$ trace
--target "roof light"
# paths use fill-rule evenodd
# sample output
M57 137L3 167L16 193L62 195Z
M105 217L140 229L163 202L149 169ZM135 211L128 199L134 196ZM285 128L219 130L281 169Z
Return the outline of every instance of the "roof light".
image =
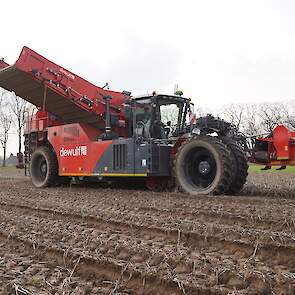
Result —
M131 92L129 91L124 90L123 89L122 94L127 96L131 96Z

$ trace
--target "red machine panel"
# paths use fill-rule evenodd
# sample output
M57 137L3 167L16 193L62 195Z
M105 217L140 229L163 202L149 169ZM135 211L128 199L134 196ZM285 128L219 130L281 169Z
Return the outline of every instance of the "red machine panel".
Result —
M59 175L64 176L90 176L93 172L97 162L108 147L113 141L97 141L99 134L98 130L85 124L70 124L66 125L53 127L48 128L48 138L54 149L58 159L59 167Z
M46 130L49 127L54 126L58 126L63 124L63 122L53 115L52 115L45 111L39 110L37 110L36 113L31 113L33 114L26 113L25 119L24 130L24 134L28 134L32 132L37 132Z
M276 150L277 161L278 160L288 160L290 157L290 149L291 151L290 142L290 131L283 125L279 125L274 129L273 134L273 143Z

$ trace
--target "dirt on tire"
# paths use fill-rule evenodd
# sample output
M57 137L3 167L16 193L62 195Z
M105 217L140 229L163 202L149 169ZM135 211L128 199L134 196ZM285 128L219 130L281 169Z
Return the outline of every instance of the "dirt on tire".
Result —
M295 293L295 174L266 173L249 174L247 183L240 196L203 196L193 197L183 193L158 193L138 189L106 188L98 185L70 186L37 189L26 179L0 178L0 294L151 294L155 295L198 294L281 294L290 295Z

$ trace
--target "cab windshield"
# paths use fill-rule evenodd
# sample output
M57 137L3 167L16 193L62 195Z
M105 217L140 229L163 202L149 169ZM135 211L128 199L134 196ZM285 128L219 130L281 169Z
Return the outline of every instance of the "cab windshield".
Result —
M184 102L179 102L167 100L162 100L158 102L159 117L161 122L161 123L164 128L165 133L165 137L168 138L173 136L177 136L180 130L182 129L183 125L185 106Z
M185 128L185 119L187 108L187 103L182 99L174 99L166 96L164 97L155 97L144 99L140 99L135 101L135 106L134 110L135 116L135 134L145 138L166 139L177 136L182 129Z

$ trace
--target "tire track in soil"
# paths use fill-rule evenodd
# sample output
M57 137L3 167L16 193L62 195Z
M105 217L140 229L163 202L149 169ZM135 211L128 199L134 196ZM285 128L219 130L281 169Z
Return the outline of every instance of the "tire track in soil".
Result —
M171 218L172 215L176 217L175 220L179 221L183 220L191 222L197 221L204 224L216 224L214 225L222 224L228 226L250 230L257 229L263 231L272 233L276 232L277 234L271 237L278 241L283 237L291 236L295 229L295 219L289 214L290 218L282 218L280 219L268 217L267 219L258 215L243 216L224 211L201 210L198 210L190 208L185 208L186 211L182 208L159 209L153 206L147 207L130 208L126 209L126 206L121 206L124 208L110 208L105 206L103 207L99 206L99 211L103 212L103 211L116 214L119 219L123 215L127 216L138 215L141 213L143 218L153 218L157 217L161 219L165 216ZM97 213L93 208L86 208L84 213L88 212L88 214ZM50 207L63 210L65 208L58 204L52 207L50 203ZM76 203L72 206L78 207L80 205ZM41 201L34 202L34 204L43 202ZM11 204L14 200L9 200ZM49 205L46 201L45 205ZM16 201L15 204L20 203ZM29 202L31 205L33 202Z
M221 223L227 225L236 225L245 228L255 227L254 228L281 232L279 231L287 230L291 232L295 232L295 219L285 219L282 223L282 220L278 219L266 219L260 218L253 216L244 216L238 215L224 211L225 212L218 212L207 210L193 210L193 212L186 212L181 208L169 208L169 214L174 214L182 218L188 217L192 219L196 219L201 220L208 223ZM156 212L160 214L163 213L168 212L168 210L164 209L165 210L154 207L140 207L136 210L143 212Z
M222 281L218 283L218 285L222 284L225 287L227 287L227 279L224 282L224 276L226 277L230 276L231 278L233 274L232 272L227 272L224 274L224 268L222 268L221 275L223 278L221 279ZM190 284L190 286L193 285L193 286L200 285L200 283L197 283L197 281L194 283ZM227 288L227 295L229 291L230 292L231 289L235 289L232 285L229 289ZM185 281L186 283L186 279L182 278L180 278L183 282ZM209 286L213 288L216 286L216 282L215 285L211 285ZM22 237L22 233L18 233L17 235ZM42 239L42 235L40 236L41 240L40 243L43 243ZM204 274L205 278L206 277L208 281L208 277L207 277L208 273L207 274L207 275ZM61 246L59 246L65 250L62 251L68 251ZM92 256L91 252L89 253L88 251L88 255ZM208 255L206 260L207 260L211 257L209 256ZM258 293L255 293L251 292L252 295L256 294ZM67 252L71 254L71 250ZM268 274L263 272L264 274L262 275L266 275ZM208 286L208 285L203 283L203 287L204 285ZM31 240L35 241L36 241L34 238ZM49 242L51 243L47 243L47 245L53 243ZM15 232L14 231L14 236L16 236ZM36 246L39 243L35 243ZM208 266L210 266L210 262L207 263L209 263ZM212 275L216 276L216 273ZM172 278L170 280L173 278L175 278L173 275ZM197 293L192 293L195 294L199 294ZM231 284L234 282L233 280ZM249 294L251 293L247 293L245 294ZM161 276L164 277L165 279L165 276ZM20 218L22 218L21 215ZM50 226L50 224L47 225ZM55 245L54 242L53 245ZM232 269L231 266L230 269ZM236 269L236 267L233 268ZM179 276L175 277L178 278L178 277ZM269 280L269 279L270 278L266 279ZM254 281L256 280L255 278ZM185 287L186 289L186 284ZM204 293L199 293L202 294ZM32 239L28 239L30 240ZM86 253L85 251L84 253ZM235 277L237 277L236 275ZM251 280L253 280L252 278ZM212 261L211 262L212 264ZM249 283L249 280L248 281ZM198 289L199 291L199 288Z
M209 217L217 213L219 214L218 218L223 215L225 215L223 220L225 224L229 224L235 220L242 225L244 222L243 217L247 221L252 221L257 222L257 226L264 225L268 228L268 222L274 220L272 224L276 230L281 230L285 224L287 229L295 230L295 220L291 218L295 213L294 205L287 200L270 200L266 198L262 198L230 197L226 196L216 197L201 197L197 200L187 196L182 196L178 194L170 194L164 193L166 202L162 202L162 195L154 193L140 192L140 198L138 198L139 191L121 190L122 193L130 193L131 199L123 199L116 203L118 209L130 208L130 210L138 209L144 212L157 210L157 206L163 212L168 210L175 213L185 211L184 214L190 213L193 207L195 212L200 211L200 217L204 216L204 218ZM90 193L89 200L93 199L97 191L93 188L85 188L78 187L73 189L59 188L53 188L40 191L37 193L41 196L40 200L45 201L48 197L52 202L56 197L56 193L59 192L58 195L63 194L65 199L72 198L72 193L77 194L82 197L84 192ZM104 195L100 195L96 200L98 206L103 208L108 204L115 204L111 197L106 199ZM282 218L276 219L271 213L275 212L278 205L282 209L280 213ZM117 192L115 189L104 189L105 194ZM235 211L239 209L241 216L234 214L230 215L228 211ZM156 205L153 207L144 207L144 203L150 204L151 202ZM33 196L35 188L29 188ZM212 212L212 208L220 212ZM244 214L249 210L252 214ZM278 225L283 221L282 228ZM189 202L181 202L180 200L185 200ZM120 194L115 198L121 198ZM137 197L132 197L133 193ZM207 215L207 210L211 213ZM228 201L230 206L227 206ZM186 203L190 204L187 207ZM205 207L211 208L208 210Z
M113 291L119 295L133 294L132 290L128 290L122 283L120 284L116 281L104 280L103 277L92 281L86 276L77 276L75 272L75 266L79 260L70 260L71 264L63 262L63 264L57 262L52 259L49 260L42 256L36 251L27 245L18 241L6 237L0 234L0 295L6 295L25 294L29 295L38 294L46 295L53 294L85 294L108 294L108 295Z
M214 212L202 212L203 216L210 216L209 220L200 220L199 216L193 216L196 214L190 213L187 214L182 212L182 213L177 214L177 220L181 220L192 223L196 220L195 224L212 224L217 232L211 233L211 235L215 234L216 235L220 234L223 230L227 228L231 232L233 232L233 227L237 233L240 231L242 232L246 230L254 235L267 236L267 235L271 236L272 241L276 241L280 244L286 244L285 238L286 240L290 239L291 243L295 240L291 230L292 226L288 223L286 223L286 227L291 231L289 232L284 229L282 232L281 227L284 227L285 221L283 223L274 221L279 226L274 228L270 225L268 228L256 226L256 222L253 224L249 222L247 225L245 217L238 217L238 221L244 221L239 223L235 218L230 215L225 216L225 219L229 222L222 223L221 221L223 214L219 216L214 216ZM156 216L159 220L164 220L163 217L166 217L167 221L172 215L176 211L172 210L172 212L165 210L152 209L152 211L160 214L160 216L154 215L153 218ZM87 218L88 223L106 222L106 217L102 218L94 217L83 215L83 218ZM70 213L55 211L57 210L47 209L43 208L42 210L49 210L51 212L59 213L69 217L71 216L75 216L75 218L81 219L82 215L72 213L68 215ZM11 204L0 202L3 206L8 206L8 205L17 207L37 210L41 210L41 208L35 208L30 206L26 206L17 204ZM122 217L122 211L118 209L114 210L105 210L101 209L101 211L112 212L110 213L117 214L118 218ZM134 216L140 217L137 212L141 210L140 208L136 208L136 210L129 210L129 215ZM178 218L181 217L187 217L188 215L192 219ZM220 227L219 224L230 226L228 227ZM126 220L125 222L121 222L121 226L126 225ZM170 229L167 229L166 232L174 232ZM268 223L272 223L271 221L261 222ZM142 225L140 225L140 229L144 229ZM142 211L146 212L145 207ZM120 224L113 220L111 220L115 223ZM131 225L136 226L136 224L134 223ZM239 241L239 238L235 239Z
M160 236L168 242L167 238L173 240L178 243L180 242L184 243L184 246L189 248L192 250L199 250L210 247L217 249L214 251L222 253L227 252L225 256L238 254L243 256L251 258L251 256L259 257L265 264L271 266L275 260L276 261L291 268L295 267L295 247L286 245L268 244L258 244L237 240L227 240L224 238L213 236L205 236L196 232L186 232L170 229L164 230L163 228L153 227L147 227L142 225L132 224L111 220L105 220L101 218L90 216L84 216L72 213L66 213L44 208L33 208L28 206L7 204L1 203L0 205L12 209L18 209L24 213L24 215L30 214L43 217L50 219L54 218L62 220L69 220L76 223L80 223L100 230L104 230L107 228L127 234L132 237L133 236L144 238L145 235L156 236Z
M198 216L191 215L192 218L204 219L204 222L213 222L231 225L238 225L249 228L248 224L254 223L253 226L262 229L290 232L295 230L295 219L291 217L295 215L295 208L291 201L279 199L274 199L270 200L266 198L228 197L229 196L213 197L201 197L197 200L188 196L181 196L175 193L169 194L165 193L161 194L153 193L149 193L142 191L120 190L121 193L130 193L130 198L122 198L119 192L115 197L117 202L111 197L109 198L104 195L106 194L118 191L114 189L103 189L103 194L94 188L78 187L69 189L64 187L60 188L54 188L38 191L37 203L46 201L46 199L58 204L56 198L56 192L60 197L61 193L66 202L71 198L73 193L79 197L83 197L82 202L95 201L99 208L105 208L106 204L115 205L115 210L124 212L127 211L130 213L136 211L145 212L153 212L153 208L149 211L144 208L150 208L144 205L154 203L155 207L164 208L161 212L178 210L182 217L190 217L190 212L194 207L194 211L204 211ZM31 187L29 189L31 193L28 200L33 196L36 190ZM215 212L210 212L211 209L218 210L218 218L215 217ZM272 214L278 211L276 206L280 206L281 210L279 214ZM162 202L162 196L166 196L167 202ZM87 199L82 195L87 191ZM238 212L238 216L229 212ZM10 194L15 193L12 189ZM98 191L98 197L99 198L95 198ZM24 203L27 198L23 198ZM176 215L179 212L175 211ZM279 220L277 216L281 217Z
M226 208L216 211L208 208L208 210L201 209L188 207L178 207L160 209L154 206L142 206L133 208L125 204L120 204L121 206L113 208L105 205L106 201L98 205L99 210L112 212L116 214L120 213L121 215L126 212L126 215L137 215L142 212L145 216L153 214L153 215L160 214L168 216L174 215L179 220L191 220L189 221L198 220L204 223L211 223L220 224L220 223L231 226L237 226L249 229L254 228L262 230L282 232L287 233L291 233L295 231L295 218L292 218L293 214L288 214L280 219L269 214L264 214L267 216L262 216L258 214L252 213L252 215L239 215L241 214L227 212ZM44 203L48 205L43 198L34 202L29 201L29 204ZM63 209L63 206L56 202L57 209ZM92 208L85 208L91 215ZM74 205L78 207L80 203L75 203ZM14 202L10 198L9 202ZM19 201L16 198L16 203ZM228 208L232 211L233 208ZM295 209L294 211L294 217L295 215Z
M150 202L152 198L155 202L161 202L164 196L166 201L169 203L173 203L173 206L177 206L178 203L182 207L184 201L186 201L194 207L205 205L209 206L213 205L215 206L219 204L223 205L229 203L229 205L241 206L242 205L257 207L261 206L261 208L267 209L267 204L277 205L281 206L282 205L294 204L294 200L288 199L254 196L246 197L248 196L199 196L197 199L189 195L182 193L165 192L161 193L154 192L143 190L137 190L114 188L109 187L107 188L103 188L97 185L95 186L80 186L47 188L42 190L37 190L34 188L29 180L23 181L15 180L11 181L3 180L1 184L2 188L11 188L11 186L20 186L25 188L33 193L37 192L40 193L44 192L46 194L59 192L64 194L68 194L72 196L72 194L78 194L82 195L86 192L91 196L98 194L96 193L110 194L119 192L130 196L133 201L141 202ZM140 200L138 200L138 196L141 196ZM110 198L105 198L106 202ZM161 204L162 206L165 202Z
M189 214L189 210L196 207L205 209L205 215L207 208L220 209L221 211L237 212L243 214L249 212L254 215L258 215L269 220L273 217L282 217L282 221L287 216L291 216L294 212L294 201L273 198L239 197L232 197L202 198L198 201L189 197L176 194L159 194L126 190L104 189L100 191L90 188L75 188L71 191L67 188L58 189L54 188L43 190L36 190L30 186L27 191L26 183L17 182L17 185L11 181L7 186L1 183L2 193L0 192L1 199L8 199L12 202L27 202L35 206L35 204L42 204L60 210L59 214L63 214L63 209L71 210L72 206L83 208L83 212L94 213L102 206L104 211L111 211L107 213L114 213L122 211L123 216L127 215L129 208L131 212L136 212L140 206L145 206L150 204L165 208L164 210L169 210L174 207L184 211ZM259 246L256 250L255 241L252 245L250 255L255 253L253 261L254 269L260 279L273 272L272 268L264 268L261 273L255 264L260 264L261 256L257 261L256 259L259 255ZM276 286L275 294L295 294L294 276L292 276L293 280L289 280L293 287L293 291L285 292L279 282ZM208 245L203 242L205 252L208 252ZM251 295L263 294L258 291L253 291ZM107 214L102 219L109 228L109 224L105 218ZM286 270L285 262L281 260L283 270ZM113 230L115 231L118 226L114 220ZM180 220L177 212L174 221ZM288 275L292 275L294 272L291 267ZM49 212L48 217L53 218L54 214ZM243 294L250 294L247 290L242 290ZM226 246L222 247L221 252L226 251ZM167 235L167 231L162 227L161 230ZM85 220L84 215L76 215ZM268 258L276 261L276 256ZM272 279L276 278L280 274L276 273ZM141 218L145 223L144 216L136 216ZM278 262L274 261L273 266L277 266ZM70 201L74 195L76 200ZM141 226L134 231L140 231ZM173 239L177 238L174 232ZM209 262L210 263L210 254L208 254ZM226 267L226 263L220 265ZM99 227L97 224L92 227ZM122 223L126 225L126 220ZM227 223L223 219L221 222ZM86 227L88 223L84 221ZM204 235L200 237L204 240ZM42 242L42 234L40 237ZM24 187L26 190L24 194ZM150 227L144 226L149 229Z
M12 235L11 234L0 231L0 239L11 244L18 246L22 245L35 256L49 261L53 261L58 265L66 265L71 266L78 275L84 278L92 278L101 279L102 277L108 280L115 281L117 285L122 284L135 293L132 294L159 295L181 295L185 294L206 295L223 295L228 294L228 291L221 287L219 289L202 287L202 286L195 287L187 286L179 282L175 281L160 279L156 276L146 274L145 276L133 269L128 269L128 263L125 265L119 265L104 259L99 260L89 256L80 256L80 252L68 251L66 256L64 250L46 245L38 244L32 242ZM78 259L79 263L73 264L73 261Z
M118 254L107 251L106 254L104 250L100 251L100 247L95 251L87 245L79 246L81 250L91 256L99 257L102 255L118 262L125 262L130 261L131 265L145 273L150 272L164 278L168 277L171 281L176 279L186 283L191 286L205 286L208 288L218 288L216 282L216 274L214 270L206 267L205 272L208 276L205 280L205 273L200 273L199 266L194 270L192 259L187 259L180 245L179 251L175 248L168 250L163 250L154 243L149 245L147 251L146 245L134 246L137 241L133 238L131 242L127 243L128 238L124 241L125 235L122 234L123 242L121 238L119 243L124 246L125 250L130 253L129 258L119 258ZM81 226L77 225L72 233L75 237L79 236L79 239L69 241L67 231L69 224L66 219L58 224L50 223L44 219L39 218L38 220L25 215L17 214L20 220L25 222L15 222L11 219L1 218L6 221L0 225L6 229L10 228L14 235L25 236L28 240L43 242L44 238L48 244L58 245L66 251L74 246L77 241L81 241L81 238L87 240L87 236ZM118 243L103 244L99 244L104 248L117 248ZM56 227L56 231L51 229L49 233L42 234L43 230L43 224L49 228ZM66 238L66 242L60 243L59 233ZM110 232L104 238L105 241L110 240L111 237ZM31 226L23 219L27 217L31 220ZM42 225L39 230L33 223ZM136 261L138 256L140 256L140 261ZM118 250L122 253L121 246ZM162 262L158 261L159 257ZM149 264L153 265L151 268ZM73 247L79 247L77 245ZM141 260L142 258L146 261Z

